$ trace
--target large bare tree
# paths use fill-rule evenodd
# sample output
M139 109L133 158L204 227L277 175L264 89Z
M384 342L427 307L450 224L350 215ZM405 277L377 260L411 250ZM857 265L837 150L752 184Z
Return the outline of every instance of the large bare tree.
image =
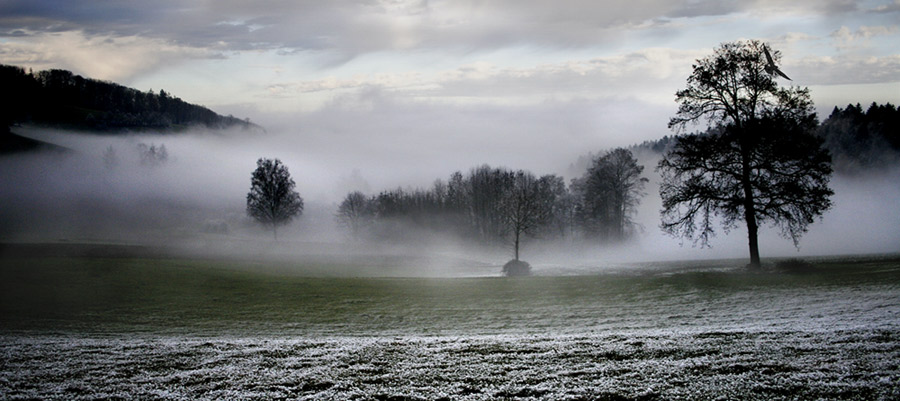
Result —
M815 218L831 207L829 181L832 172L830 156L814 133L817 121L808 88L780 87L772 71L781 54L773 51L769 61L765 43L754 40L722 44L712 55L697 61L684 89L677 92L678 112L670 121L669 127L681 131L690 123L707 123L709 128L705 133L679 136L676 144L657 165L662 177L660 192L663 202L661 229L675 236L687 237L706 245L714 232L713 226L720 221L727 233L741 220L746 224L751 266L760 266L758 230L760 224L769 223L780 228L782 235L793 240L796 247L800 237Z

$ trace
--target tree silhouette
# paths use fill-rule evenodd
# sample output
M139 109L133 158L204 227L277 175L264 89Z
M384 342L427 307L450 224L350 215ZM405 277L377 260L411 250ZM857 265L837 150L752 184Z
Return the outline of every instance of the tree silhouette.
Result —
M301 214L304 206L303 201L298 192L294 191L295 184L286 167L277 159L261 159L257 160L257 168L253 172L251 178L251 189L247 196L247 213L262 224L272 228L274 237L277 241L277 226L286 224L295 216Z
M546 176L539 179L529 172L519 170L513 174L512 185L503 193L499 206L500 216L504 225L504 229L512 238L514 249L514 260L518 261L521 240L524 235L531 234L548 223L553 211L556 198L553 186L554 182L552 176Z
M670 128L683 129L686 124L706 120L712 128L703 134L681 136L657 166L663 180L659 191L663 200L662 229L673 236L689 237L707 246L718 216L727 232L742 220L747 227L751 266L759 267L758 226L767 222L781 228L782 234L797 243L809 224L831 206L829 198L833 193L827 185L832 172L830 156L814 133L817 122L808 88L780 88L766 69L768 64L760 41L724 43L710 56L698 61L687 81L687 88L675 93L680 108L669 124ZM781 54L774 52L773 56L776 61Z
M578 198L577 215L584 230L588 235L609 241L620 241L626 238L629 230L636 225L632 219L641 198L644 194L643 189L648 179L641 176L644 167L638 164L631 151L619 147L595 159L582 177L573 181L573 190Z

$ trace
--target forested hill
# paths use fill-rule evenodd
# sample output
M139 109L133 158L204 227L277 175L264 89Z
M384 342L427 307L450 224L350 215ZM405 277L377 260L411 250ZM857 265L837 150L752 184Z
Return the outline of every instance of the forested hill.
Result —
M824 140L824 145L831 153L836 170L845 172L875 168L900 162L900 109L889 103L880 106L874 102L865 110L860 104L848 105L844 108L835 107L829 116L817 127L817 135ZM661 154L672 147L677 140L678 136L667 136L658 140L645 142L631 148L635 151L646 151Z
M258 130L262 128L246 120L230 116L222 116L205 107L188 103L162 90L143 92L114 83L83 77L66 70L55 69L30 73L17 66L0 65L0 81L3 89L0 96L0 130L5 130L9 125L17 123L29 123L99 131L146 130L177 131L192 127L203 127L211 129L238 128Z

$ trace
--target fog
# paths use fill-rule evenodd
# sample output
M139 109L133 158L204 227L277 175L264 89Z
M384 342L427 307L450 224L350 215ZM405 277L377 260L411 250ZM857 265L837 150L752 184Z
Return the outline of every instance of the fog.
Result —
M554 121L537 118L516 120L501 110L467 111L486 118L476 125L471 114L445 115L439 120L426 108L414 113L378 109L356 110L364 121L351 121L353 113L329 111L276 120L263 132L201 130L177 134L136 133L121 135L102 135L28 127L13 127L16 133L62 146L71 150L0 156L0 242L48 242L146 244L229 256L295 258L312 256L379 265L399 264L404 255L410 263L456 266L499 266L511 257L511 249L503 246L468 248L439 233L415 235L423 240L414 244L350 244L333 219L339 202L349 191L360 190L370 196L391 188L429 188L433 181L484 163L543 174L564 174L579 156L629 144L581 136L580 132L593 124L587 116L553 132ZM900 167L895 167L852 176L836 175L832 180L834 206L802 237L799 250L770 227L760 228L762 258L900 252L900 213L896 212L900 194ZM638 155L650 181L635 220L643 227L631 242L613 247L531 240L523 243L522 256L537 268L605 267L640 261L747 258L746 234L741 226L729 233L719 231L708 249L662 234L658 227L660 204L655 156ZM279 158L288 168L306 205L303 215L279 231L279 241L245 215L245 199L257 158ZM140 145L166 148L167 159L155 164L141 159ZM382 259L359 259L360 255L381 254Z
M762 257L800 257L830 255L889 253L900 251L900 214L896 211L900 196L900 166L895 165L885 169L879 169L863 173L848 174L834 173L830 185L835 194L832 198L833 207L808 227L808 232L800 238L799 248L795 248L793 242L780 236L780 230L763 224L759 231L760 252ZM641 161L646 166L645 173L650 180L647 186L647 191L636 220L646 229L634 245L643 255L642 259L659 260L679 260L725 258L748 258L748 241L745 227L741 225L727 233L722 230L720 225L716 227L716 236L711 239L709 248L703 248L687 239L677 239L661 233L659 215L661 200L658 193L659 177L653 170L659 157L642 157Z

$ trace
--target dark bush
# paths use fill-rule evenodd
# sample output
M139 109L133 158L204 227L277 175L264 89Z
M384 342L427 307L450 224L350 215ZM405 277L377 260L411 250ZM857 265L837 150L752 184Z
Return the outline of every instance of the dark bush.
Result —
M506 263L503 267L502 271L504 275L509 276L527 276L531 274L531 269L530 265L526 262L514 259Z
M776 269L789 272L806 272L813 271L815 268L813 264L802 259L791 258L779 261L775 265Z

